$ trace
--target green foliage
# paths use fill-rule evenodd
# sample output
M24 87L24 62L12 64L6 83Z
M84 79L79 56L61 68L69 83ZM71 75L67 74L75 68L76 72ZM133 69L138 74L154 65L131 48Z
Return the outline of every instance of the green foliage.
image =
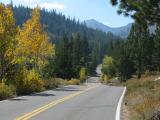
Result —
M15 87L11 85L7 85L4 83L0 83L0 100L2 100L8 98L14 97L16 93Z
M159 31L158 27L155 35L152 35L150 34L146 24L141 24L135 23L133 25L127 40L122 42L118 41L114 43L112 41L111 44L109 46L110 48L107 54L113 57L115 61L116 72L117 74L120 78L120 80L124 81L131 77L134 74L136 74L139 79L145 71L155 71L159 70L159 57L160 59L159 52Z
M70 39L66 36L63 37L59 44L58 46L57 44L56 51L55 66L55 74L57 77L61 77L65 79L71 79L72 77L77 78L79 78L79 72L81 68L81 67L85 66L86 68L90 70L91 68L90 62L92 62L92 60L90 58L90 51L88 43L87 38L84 37L86 36L83 36L77 33L78 34L73 34L73 35Z
M128 42L130 45L130 50L131 56L133 60L133 61L135 64L135 66L137 70L138 77L141 77L141 74L146 70L152 70L152 67L150 67L151 64L153 47L150 41L151 41L151 36L150 38L149 32L146 26L143 26L135 23L132 28L132 29L128 38Z
M72 75L72 70L71 59L72 61L71 52L71 47L68 39L67 36L64 36L61 41L59 45L56 48L56 53L55 64L56 62L55 67L56 77L61 77L65 79L65 78L69 78L69 79L71 78L73 74Z
M160 71L160 25L158 26L157 27L156 34L154 38L154 45L155 43L153 54L153 60L154 68L158 71Z
M102 72L110 78L114 77L116 73L115 61L112 57L108 56L106 56L103 60L102 68Z
M131 43L128 41L126 41L122 43L119 47L118 52L119 50L118 54L119 52L118 56L116 56L117 63L118 65L116 66L118 70L118 74L120 78L121 81L124 81L130 78L132 75L133 74L135 73L135 65L133 61L133 58L131 56Z
M48 60L48 64L44 65L46 66L42 69L43 76L42 74L43 78L47 79L54 78L56 75L56 71L55 73L56 69L56 62L54 57Z

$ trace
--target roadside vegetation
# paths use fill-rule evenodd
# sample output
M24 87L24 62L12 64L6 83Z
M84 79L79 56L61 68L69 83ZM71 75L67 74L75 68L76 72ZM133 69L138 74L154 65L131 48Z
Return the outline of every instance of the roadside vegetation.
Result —
M131 120L159 120L160 118L160 84L160 80L156 81L155 80L157 77L154 75L143 75L140 79L134 78L129 79L126 83L125 85L127 86L127 91L125 99L125 103L126 105L129 109L129 115Z
M102 69L103 74L101 78L102 83L113 85L123 85L127 87L127 92L125 98L125 104L128 109L130 114L128 119L135 120L160 120L160 80L158 79L160 75L159 73L160 71L160 25L159 21L160 21L158 12L159 8L159 1L147 1L143 0L139 1L131 1L129 0L125 1L111 0L112 4L120 6L118 12L119 14L123 14L126 16L132 16L135 21L132 26L130 33L127 39L123 41L117 42L110 44L110 49L103 60ZM150 29L154 26L154 30Z

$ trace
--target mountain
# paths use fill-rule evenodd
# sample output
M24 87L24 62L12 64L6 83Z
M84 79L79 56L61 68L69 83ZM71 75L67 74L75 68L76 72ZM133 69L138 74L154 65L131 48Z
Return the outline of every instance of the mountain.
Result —
M91 20L86 20L85 22L88 27L95 29L101 30L105 32L112 32L114 34L123 38L126 38L128 35L130 31L132 24L132 23L129 24L125 26L115 28L111 27L110 27L99 22L93 19L89 19Z

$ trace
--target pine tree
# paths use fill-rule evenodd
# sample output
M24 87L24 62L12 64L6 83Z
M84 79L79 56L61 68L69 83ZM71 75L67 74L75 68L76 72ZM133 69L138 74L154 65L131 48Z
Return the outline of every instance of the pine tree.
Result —
M150 70L150 67L148 67L148 64L150 61L152 59L146 56L151 56L152 53L149 52L152 52L148 50L151 50L148 48L153 46L149 46L150 38L149 32L146 25L142 25L135 23L132 27L130 34L128 38L128 42L130 45L131 53L130 53L133 60L135 64L137 70L138 78L140 78L142 73L146 70Z
M117 58L119 63L118 64L118 73L121 80L121 81L125 81L131 77L133 73L134 74L135 73L135 69L134 66L135 68L134 60L133 62L132 58L130 54L131 54L130 46L129 42L125 42L127 43L123 43L123 44L120 49L119 48L120 54L118 58Z
M154 63L154 67L156 68L156 70L160 71L160 26L157 26L156 34L154 40L155 45L154 54L154 61L153 59Z
M59 45L57 46L56 51L56 61L55 59L56 65L55 63L56 70L55 72L57 73L57 77L61 77L65 79L67 79L65 78L69 79L71 78L73 74L72 72L71 55L70 50L71 52L71 47L69 43L69 41L66 35L61 39L61 40Z
M72 68L75 76L78 77L79 75L79 73L81 66L80 62L81 58L81 46L82 48L81 43L81 38L79 33L75 33L77 34L73 34L72 45Z

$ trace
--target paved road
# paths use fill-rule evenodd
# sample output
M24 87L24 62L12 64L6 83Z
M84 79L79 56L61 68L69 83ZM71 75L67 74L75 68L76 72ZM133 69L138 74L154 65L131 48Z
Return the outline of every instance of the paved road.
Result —
M117 106L119 99L122 94L123 90L123 88L119 87L111 87L103 85L102 84L93 82L95 83L87 83L86 85L78 86L67 86L59 88L55 90L46 91L38 94L27 96L16 98L11 100L1 101L0 104L0 120L28 120L26 119L33 120L114 120ZM99 78L93 78L94 81Z

